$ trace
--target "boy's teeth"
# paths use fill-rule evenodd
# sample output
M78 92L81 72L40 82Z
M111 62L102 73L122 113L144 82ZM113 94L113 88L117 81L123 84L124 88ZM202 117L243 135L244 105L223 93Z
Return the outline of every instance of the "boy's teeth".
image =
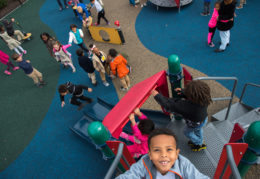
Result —
M169 162L166 161L161 162L162 165L165 165Z

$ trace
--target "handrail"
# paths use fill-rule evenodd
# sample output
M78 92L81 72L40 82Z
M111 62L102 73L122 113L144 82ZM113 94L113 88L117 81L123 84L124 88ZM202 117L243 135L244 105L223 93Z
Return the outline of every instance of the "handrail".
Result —
M234 178L237 179L241 179L241 177L235 162L232 150L232 147L230 145L226 145L226 149L228 161L229 164Z
M239 101L241 103L243 97L246 89L248 85L260 88L260 85L252 83L246 83L243 88Z
M229 114L233 99L235 91L237 84L238 79L235 77L199 77L192 80L234 80L234 83L230 98L231 99L227 98L213 98L214 101L221 100L225 100L229 99L230 100L229 103L225 118L226 121L227 119Z
M104 179L111 179L114 172L118 165L118 163L119 163L123 153L124 144L122 143L120 143L118 149L116 156L107 173Z

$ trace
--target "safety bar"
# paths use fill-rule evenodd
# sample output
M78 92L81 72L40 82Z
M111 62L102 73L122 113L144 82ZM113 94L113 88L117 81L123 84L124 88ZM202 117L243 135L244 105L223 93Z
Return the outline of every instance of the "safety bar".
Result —
M123 153L124 144L122 143L120 143L118 147L118 150L115 158L108 171L104 179L111 179L113 174L116 169L118 165L118 163L119 163Z
M230 145L226 145L226 149L227 153L228 162L230 166L232 173L233 177L236 179L241 179L241 177L235 162L232 150L232 147Z
M242 99L246 90L247 86L250 86L248 85L260 88L260 85L252 83L246 83L243 88L239 101L241 104L242 100Z
M231 94L231 96L229 97L214 98L211 100L215 101L226 100L230 100L229 103L225 118L225 120L227 120L230 110L234 96L235 91L237 84L238 79L235 77L199 77L192 80L234 80L233 88Z

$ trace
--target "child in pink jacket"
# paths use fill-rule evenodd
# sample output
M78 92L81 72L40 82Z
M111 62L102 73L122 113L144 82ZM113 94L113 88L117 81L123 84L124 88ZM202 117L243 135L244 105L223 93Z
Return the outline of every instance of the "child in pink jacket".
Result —
M131 127L133 131L133 135L130 135L123 132L120 134L120 138L121 137L134 143L132 144L134 145L128 145L127 147L132 156L132 157L137 158L141 157L143 155L148 153L148 137L150 133L154 130L154 125L153 121L148 119L143 113L141 113L139 108L136 108L134 112L129 117L129 118L131 122ZM140 123L136 123L135 118L135 114L137 115L140 121L138 122Z
M60 42L56 41L55 43L54 41L53 48L53 53L54 51L55 59L59 62L61 62L64 66L65 67L70 66L72 69L73 73L77 72L76 71L76 70L73 64L71 57L71 55L66 49L71 46L71 44L65 45L60 44Z
M218 11L220 7L220 2L217 1L215 4L214 10L211 18L208 24L209 28L208 39L207 38L208 44L210 47L214 47L215 46L213 42L212 41L214 34L216 30L217 20L219 15Z
M14 72L15 71L19 69L19 67L15 67L12 63L13 62L9 61L9 56L0 50L0 62L4 64L5 65L7 65L7 69L3 72L8 75L9 75L13 74L9 71L10 69L11 68L12 68Z

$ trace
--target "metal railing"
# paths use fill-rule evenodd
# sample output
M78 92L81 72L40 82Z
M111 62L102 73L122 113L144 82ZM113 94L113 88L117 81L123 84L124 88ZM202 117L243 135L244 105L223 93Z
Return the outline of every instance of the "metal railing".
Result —
M123 153L124 144L122 143L120 143L118 149L117 154L107 173L104 179L111 179L113 174L114 174L115 171L118 165L118 163L119 163Z
M226 145L227 158L228 158L227 162L226 162L221 174L221 177L219 178L223 178L223 176L225 173L228 166L228 163L230 167L232 172L230 177L228 178L241 179L241 177L238 169L235 162L232 150L232 147L230 145Z
M246 90L247 86L252 86L260 88L260 85L252 83L246 83L243 88L239 101L241 104L242 100L243 96L244 98L244 94Z
M230 97L226 97L212 98L213 101L216 101L229 100L228 108L226 114L225 119L226 121L229 115L230 110L234 96L234 95L236 88L238 79L235 77L199 77L192 80L227 80L231 81L230 80L234 81L233 88L231 94L231 96Z

